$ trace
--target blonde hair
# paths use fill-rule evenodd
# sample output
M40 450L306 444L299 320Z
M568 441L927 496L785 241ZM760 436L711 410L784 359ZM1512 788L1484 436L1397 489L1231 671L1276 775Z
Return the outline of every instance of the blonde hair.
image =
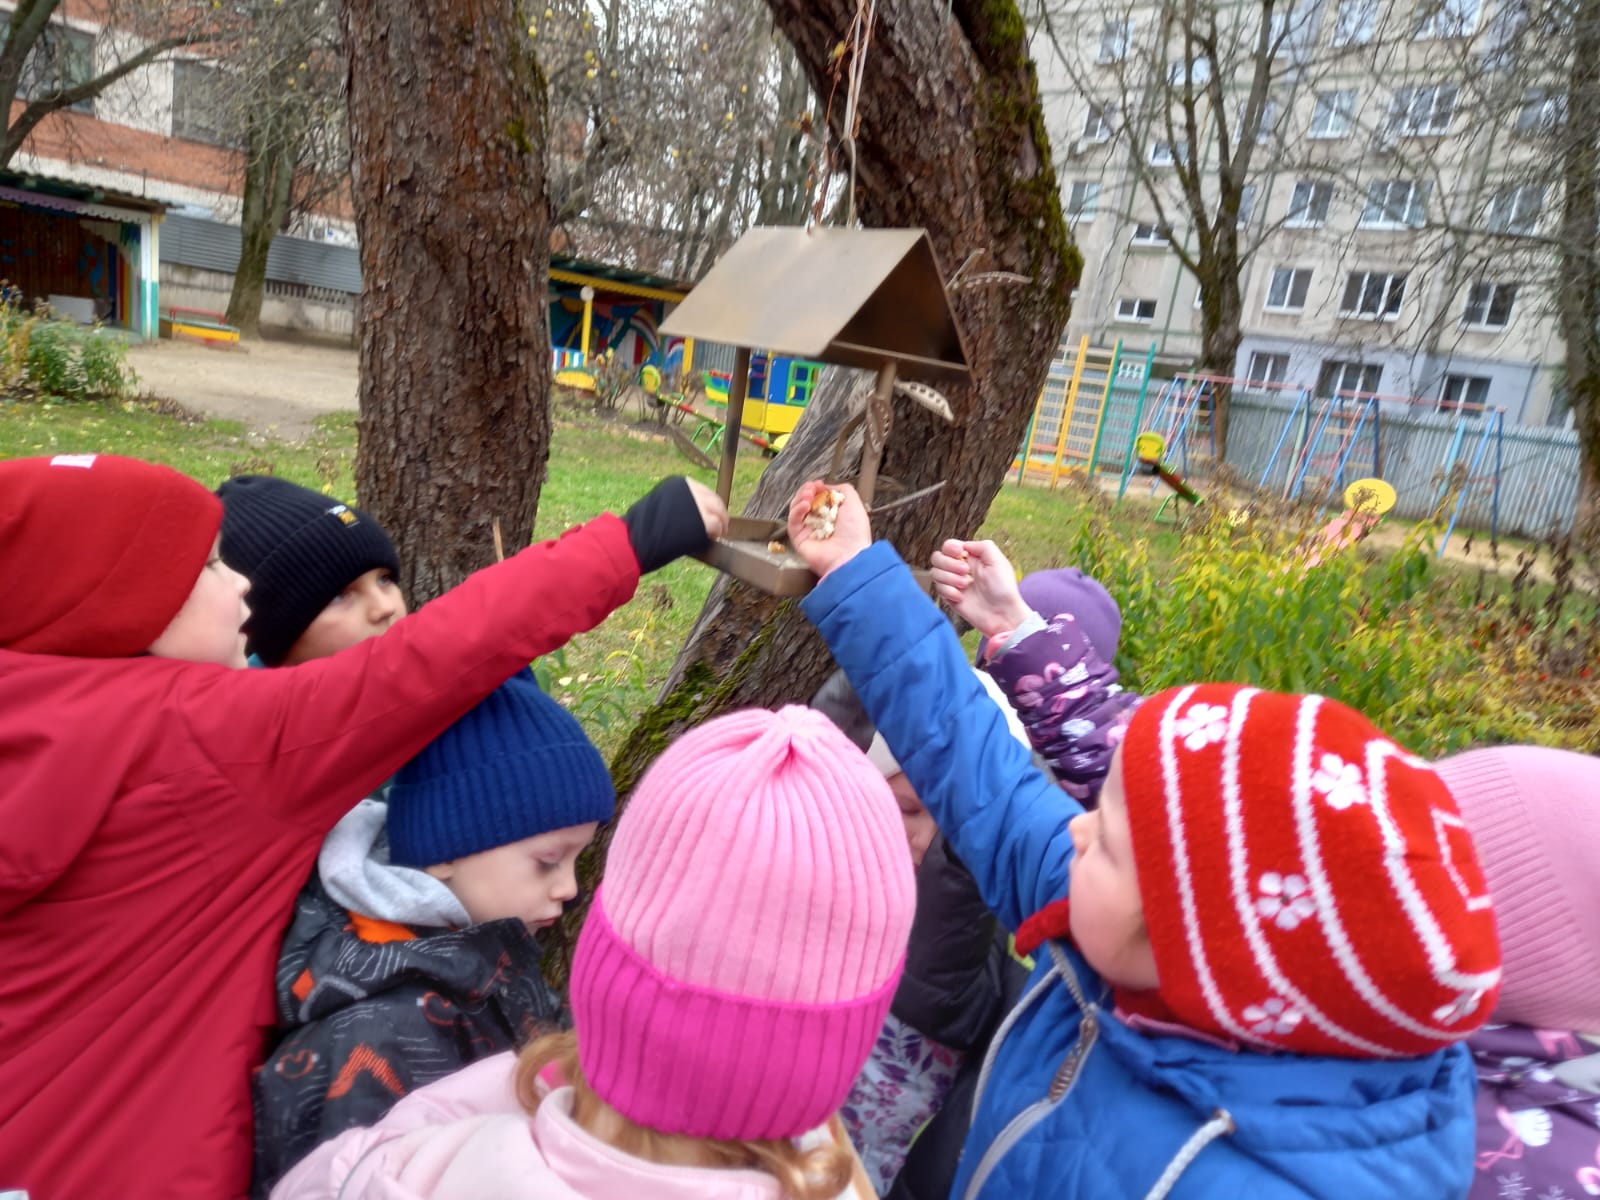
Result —
M515 1076L516 1098L531 1115L543 1100L538 1076L552 1064L561 1075L561 1083L574 1089L573 1117L580 1125L624 1153L651 1162L760 1170L776 1178L786 1200L835 1200L851 1183L856 1161L849 1144L834 1140L806 1151L787 1139L711 1139L664 1133L636 1124L605 1103L591 1088L581 1068L575 1032L561 1032L538 1038L520 1053Z

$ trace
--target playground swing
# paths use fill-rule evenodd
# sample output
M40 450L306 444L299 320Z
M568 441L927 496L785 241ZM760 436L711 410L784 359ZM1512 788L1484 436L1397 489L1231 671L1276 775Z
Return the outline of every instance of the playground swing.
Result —
M1169 507L1175 503L1196 506L1203 502L1203 498L1165 461L1166 437L1159 432L1147 429L1135 438L1135 454L1143 470L1156 476L1173 490L1158 509L1154 519L1159 523L1178 523L1180 508L1173 509L1171 517L1167 515Z

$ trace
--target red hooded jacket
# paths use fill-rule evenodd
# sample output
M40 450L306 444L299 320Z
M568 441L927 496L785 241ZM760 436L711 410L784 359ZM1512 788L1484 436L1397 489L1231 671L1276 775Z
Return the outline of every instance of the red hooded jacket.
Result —
M85 659L0 651L0 1189L27 1188L33 1200L82 1200L111 1195L147 1200L220 1200L245 1194L250 1179L251 1119L249 1079L274 1020L272 975L285 924L325 834L345 812L513 672L596 624L634 594L639 569L623 522L607 515L479 573L375 639L333 657L294 668L250 671L154 658Z

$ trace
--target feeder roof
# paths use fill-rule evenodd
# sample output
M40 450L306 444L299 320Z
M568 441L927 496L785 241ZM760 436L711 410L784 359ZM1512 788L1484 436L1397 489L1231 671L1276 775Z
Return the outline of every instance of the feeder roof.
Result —
M661 326L661 333L766 350L777 354L873 370L892 360L918 374L957 375L969 371L964 345L930 241L923 230L870 230L785 227L751 229L724 255Z

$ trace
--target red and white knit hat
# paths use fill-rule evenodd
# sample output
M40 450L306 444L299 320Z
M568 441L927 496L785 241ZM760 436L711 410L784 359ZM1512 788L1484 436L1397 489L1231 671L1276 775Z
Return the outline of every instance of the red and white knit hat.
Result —
M1233 685L1199 685L1170 690L1148 700L1133 717L1123 747L1123 781L1144 916L1156 961L1160 993L1118 994L1123 1009L1261 1048L1352 1057L1425 1055L1460 1040L1483 1024L1493 1010L1502 972L1491 903L1474 847L1450 792L1427 762L1399 747L1356 711L1320 696L1279 694Z

